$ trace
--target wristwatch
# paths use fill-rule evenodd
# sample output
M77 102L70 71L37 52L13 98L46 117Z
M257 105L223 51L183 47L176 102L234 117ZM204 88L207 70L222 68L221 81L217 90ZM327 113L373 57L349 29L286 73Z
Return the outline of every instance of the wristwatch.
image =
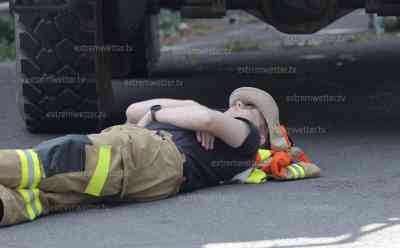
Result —
M160 105L153 105L150 109L151 113L151 117L152 121L157 122L157 120L155 114L156 112L162 109L162 106Z

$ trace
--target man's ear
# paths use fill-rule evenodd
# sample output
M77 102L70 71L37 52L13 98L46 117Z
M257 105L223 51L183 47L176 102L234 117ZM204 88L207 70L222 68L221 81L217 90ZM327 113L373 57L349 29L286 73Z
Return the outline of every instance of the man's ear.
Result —
M267 138L265 134L260 133L260 146L264 146L266 142Z
M260 146L270 147L268 146L270 146L269 137L269 131L267 127L264 126L260 128L260 133L259 131L260 139Z

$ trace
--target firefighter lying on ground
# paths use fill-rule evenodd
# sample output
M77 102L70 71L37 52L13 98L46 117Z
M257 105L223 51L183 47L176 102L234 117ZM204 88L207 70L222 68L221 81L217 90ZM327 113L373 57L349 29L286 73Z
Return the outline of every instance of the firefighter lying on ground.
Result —
M31 149L11 150L0 150L0 203L1 226L10 225L34 220L51 213L82 206L110 202L137 202L158 200L203 188L232 182L249 183L262 183L269 177L280 179L295 179L319 175L319 169L307 159L304 154L290 143L285 131L279 123L279 110L273 98L266 92L255 88L246 87L235 90L231 95L229 101L229 109L223 112L211 109L191 100L156 99L132 104L127 111L127 123L108 128L97 134L81 135L69 135L43 142Z

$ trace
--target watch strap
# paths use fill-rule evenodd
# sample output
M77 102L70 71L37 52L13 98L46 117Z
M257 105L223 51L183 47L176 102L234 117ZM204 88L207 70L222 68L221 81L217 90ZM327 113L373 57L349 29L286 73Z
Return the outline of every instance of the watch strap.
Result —
M156 119L156 115L155 115L157 111L161 110L162 106L161 108L161 105L155 105L151 107L151 117L152 121L157 122L159 121Z

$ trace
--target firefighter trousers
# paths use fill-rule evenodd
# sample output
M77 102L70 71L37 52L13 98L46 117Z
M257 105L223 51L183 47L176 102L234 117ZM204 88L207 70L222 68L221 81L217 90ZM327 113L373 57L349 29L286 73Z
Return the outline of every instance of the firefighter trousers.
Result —
M40 217L56 212L64 211L104 202L139 202L163 199L177 194L184 180L183 171L184 156L178 149L172 140L172 135L165 131L154 131L128 124L110 127L97 134L83 135L69 135L44 142L31 149L0 150L0 190L1 216L0 226L10 225L34 220Z

